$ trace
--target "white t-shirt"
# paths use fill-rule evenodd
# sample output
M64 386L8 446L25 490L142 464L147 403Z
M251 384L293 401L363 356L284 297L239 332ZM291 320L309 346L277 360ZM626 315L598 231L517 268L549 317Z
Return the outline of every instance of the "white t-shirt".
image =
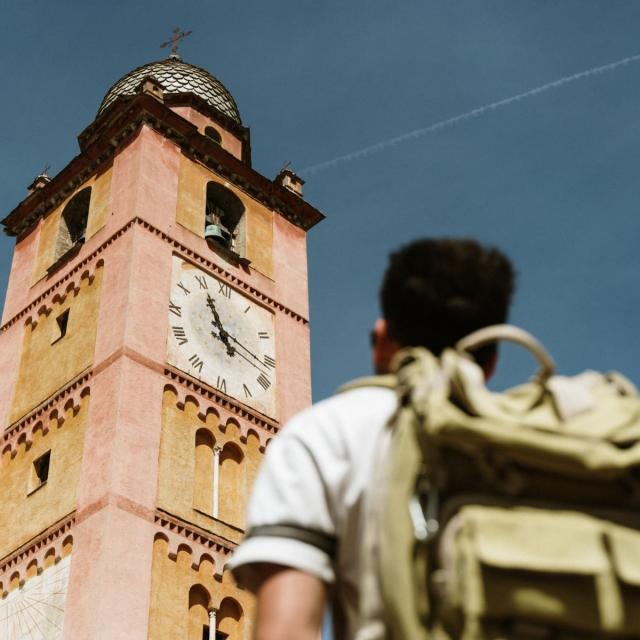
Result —
M393 390L379 387L362 387L340 394L313 406L294 417L268 447L249 503L246 539L236 550L229 564L239 583L251 589L255 580L251 565L265 562L289 566L315 575L333 586L336 638L363 639L369 635L362 627L358 590L363 561L365 511L368 507L368 490L387 445L388 431L385 427L396 407L396 397Z

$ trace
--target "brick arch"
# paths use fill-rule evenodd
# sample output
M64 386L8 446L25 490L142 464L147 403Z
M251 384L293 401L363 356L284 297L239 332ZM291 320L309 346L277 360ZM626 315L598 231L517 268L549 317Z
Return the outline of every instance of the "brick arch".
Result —
M188 599L188 604L189 608L188 613L188 640L202 640L204 628L209 626L209 613L211 598L209 591L203 585L198 583L193 585L189 590Z
M219 515L220 519L236 527L241 527L244 519L244 502L241 498L245 493L244 464L244 453L236 443L227 442L224 446L220 455L219 484L220 488Z
M212 514L214 510L213 500L214 474L214 462L215 458L214 453L214 448L216 444L216 439L212 432L206 427L197 428L195 435L194 452L195 459L193 485L194 489L193 504L195 508L208 514Z
M229 638L240 638L244 637L244 613L242 608L238 601L231 597L225 597L221 602L217 614L217 629Z

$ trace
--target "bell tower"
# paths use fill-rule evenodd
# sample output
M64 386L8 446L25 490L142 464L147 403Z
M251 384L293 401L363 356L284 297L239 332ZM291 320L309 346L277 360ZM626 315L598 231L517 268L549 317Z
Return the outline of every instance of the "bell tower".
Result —
M225 573L225 564L243 534L244 504L266 445L285 420L310 402L310 374L306 234L324 216L302 198L302 180L287 168L272 181L251 168L250 136L231 93L207 71L182 61L174 51L169 58L141 66L118 80L107 92L94 121L79 135L80 153L54 177L38 176L24 200L1 221L6 233L17 238L0 331L0 427L3 433L0 466L0 637L4 640L176 640L249 640L251 627L251 600Z

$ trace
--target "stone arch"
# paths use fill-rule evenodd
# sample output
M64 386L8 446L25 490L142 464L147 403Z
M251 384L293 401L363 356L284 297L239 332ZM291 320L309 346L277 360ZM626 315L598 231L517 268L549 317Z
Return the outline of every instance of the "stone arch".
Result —
M242 257L245 253L245 207L241 199L230 189L215 181L210 181L206 185L205 234L206 239L236 253Z
M44 568L50 567L54 565L56 561L56 555L55 548L51 547L53 548L48 549L44 557Z
M194 563L194 568L200 572L204 572L208 571L211 575L215 575L215 568L216 564L214 558L208 553L202 553L196 566Z
M11 575L9 579L9 591L12 591L20 586L21 578L20 580L20 575L18 571L14 571Z
M188 598L188 616L189 620L188 627L188 640L200 640L208 635L209 619L209 613L211 598L207 589L202 584L195 584L190 588Z
M195 445L194 454L195 458L194 471L194 487L193 506L197 509L211 515L215 514L214 495L214 458L215 438L209 429L203 428L199 428L195 434Z
M226 597L221 602L217 614L217 630L221 638L227 638L232 639L244 637L244 620L242 607L233 597Z
M66 557L71 554L73 546L73 535L69 535L62 541L62 558Z
M86 233L91 195L91 187L86 187L74 195L65 206L61 214L55 250L55 261L61 258L67 253L84 242Z
M190 546L184 543L178 545L176 552L176 564L180 566L184 570L191 567L193 550Z
M44 437L48 431L47 428L45 432L45 427L42 420L38 420L32 428L31 431L31 437L34 441L37 437L40 438Z
M246 489L250 491L255 481L264 450L259 435L254 429L250 429L247 435L245 449L246 455L244 465L244 472Z
M219 518L224 521L234 526L241 527L243 522L244 497L243 460L244 456L239 446L231 442L227 442L220 453L219 474Z
M222 144L222 136L216 128L212 126L206 126L204 130L204 135L218 144Z
M221 424L221 430L225 433L228 438L239 437L242 431L240 423L235 417L229 417L225 423L223 427Z
M38 571L38 562L36 558L35 558L31 560L27 566L26 572L26 576L27 578L31 578L37 575Z

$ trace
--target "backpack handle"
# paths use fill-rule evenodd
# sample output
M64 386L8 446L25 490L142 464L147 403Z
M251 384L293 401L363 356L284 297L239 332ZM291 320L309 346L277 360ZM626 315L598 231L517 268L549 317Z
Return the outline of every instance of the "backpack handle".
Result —
M552 358L540 342L526 331L512 325L500 324L482 328L461 339L455 347L458 352L469 352L491 343L503 340L515 343L529 350L540 364L540 368L536 375L537 379L543 384L555 373L555 364Z

